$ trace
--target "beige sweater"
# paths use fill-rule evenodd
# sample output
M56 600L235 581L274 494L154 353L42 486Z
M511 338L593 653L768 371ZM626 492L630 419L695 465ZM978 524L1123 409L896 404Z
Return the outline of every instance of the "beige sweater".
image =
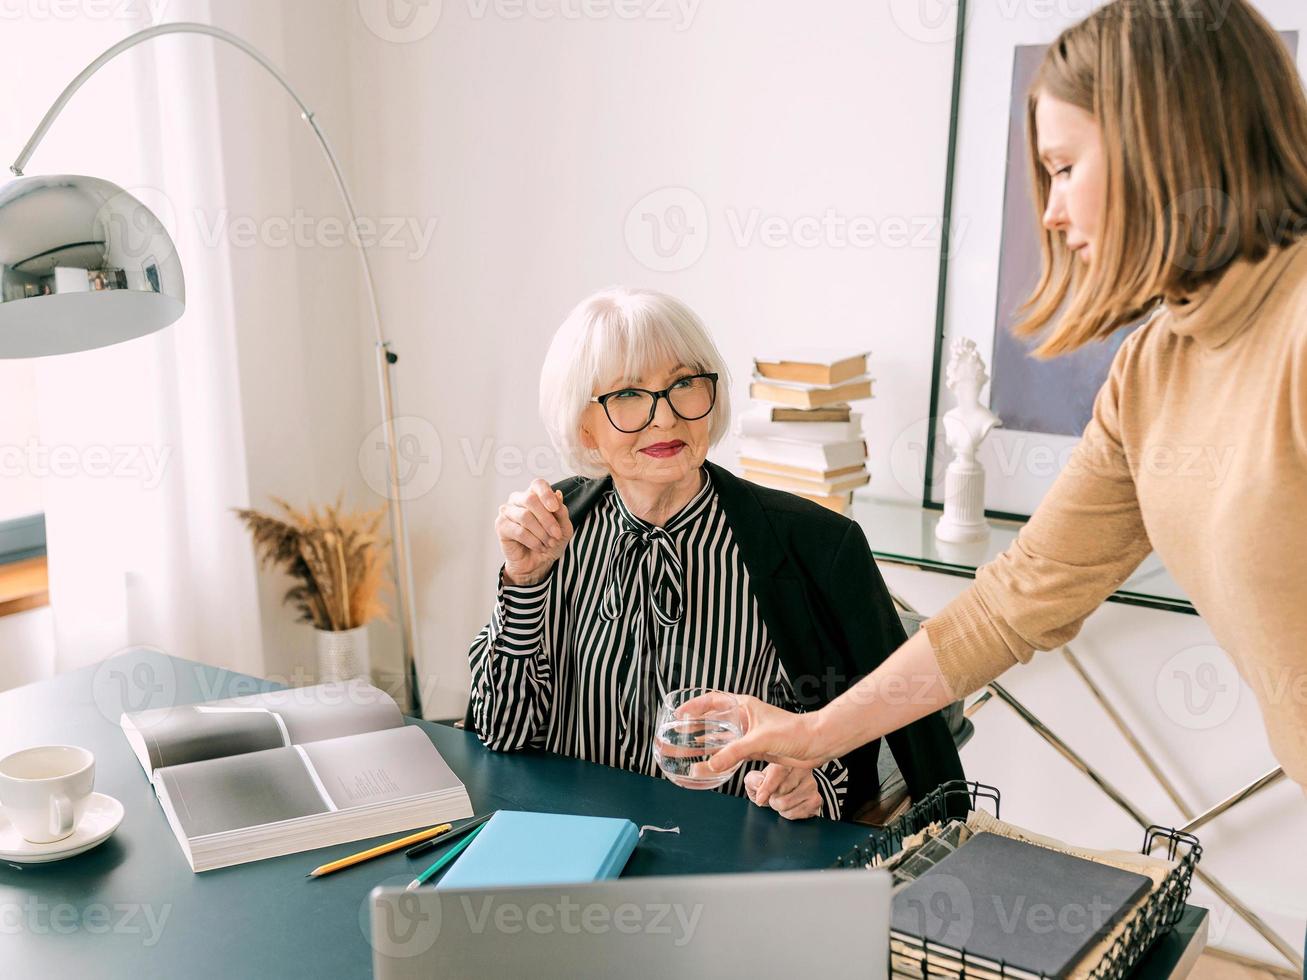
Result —
M1153 548L1195 605L1259 702L1272 749L1288 776L1307 789L1307 241L1301 241L1257 263L1237 262L1219 281L1185 303L1168 304L1123 343L1096 401L1092 419L1068 465L1010 549L977 573L975 584L925 624L943 674L957 696L972 692L1038 649L1052 649L1073 639L1088 615L1125 581Z

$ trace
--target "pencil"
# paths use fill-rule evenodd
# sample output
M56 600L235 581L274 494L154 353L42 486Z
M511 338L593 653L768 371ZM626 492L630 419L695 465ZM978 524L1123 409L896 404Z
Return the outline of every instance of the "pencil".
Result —
M446 823L372 848L317 867L306 876L316 878L411 845L437 837L449 831L453 825Z
M497 810L472 820L448 834L442 836L437 839L429 840L410 848L406 852L406 856L411 858L419 856L437 848L446 846L461 838L474 829L489 820Z
M484 826L479 826L474 829L461 841L455 845L426 870L417 877L406 887L406 891L413 891L429 880L454 861L461 852L469 845L482 830Z

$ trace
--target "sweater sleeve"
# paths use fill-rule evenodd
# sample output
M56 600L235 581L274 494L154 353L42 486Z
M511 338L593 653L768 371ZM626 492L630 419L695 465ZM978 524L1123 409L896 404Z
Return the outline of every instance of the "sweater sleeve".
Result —
M501 566L492 618L474 640L468 653L472 673L471 714L482 742L493 751L513 751L543 743L553 689L552 643L549 634L549 593L554 577L553 569L545 580L533 586L512 586L505 583Z
M978 571L974 585L924 624L943 675L953 694L959 698L975 691L1018 662L1027 662L1035 651L1055 648L1074 639L1086 618L1131 575L1152 549L1143 523L1135 483L1120 432L1120 409L1129 392L1122 380L1131 349L1141 330L1124 344L1114 360L1109 376L1096 398L1091 419L1062 473L1008 550Z

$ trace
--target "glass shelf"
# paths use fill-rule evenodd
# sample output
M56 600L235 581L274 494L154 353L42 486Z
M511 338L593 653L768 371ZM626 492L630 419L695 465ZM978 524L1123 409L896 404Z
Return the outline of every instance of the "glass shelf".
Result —
M977 568L999 556L1016 538L1023 522L989 519L992 532L987 540L968 544L952 544L939 541L935 536L935 527L943 512L908 502L882 499L854 492L851 515L863 528L875 557L879 560L912 565L923 569L974 578ZM1117 602L1196 615L1193 604L1153 552L1108 600Z

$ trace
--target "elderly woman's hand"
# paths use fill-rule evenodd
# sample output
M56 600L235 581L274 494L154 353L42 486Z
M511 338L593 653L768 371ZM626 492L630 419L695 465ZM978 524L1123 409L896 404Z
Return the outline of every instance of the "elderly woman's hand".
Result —
M822 808L822 801L813 769L790 768L773 763L761 770L747 773L744 782L749 799L758 806L769 806L787 820L805 819L819 815Z
M525 491L512 493L507 502L499 507L495 528L505 560L503 576L506 584L521 586L535 585L543 581L572 538L574 531L561 493L552 489L547 481L537 478Z

